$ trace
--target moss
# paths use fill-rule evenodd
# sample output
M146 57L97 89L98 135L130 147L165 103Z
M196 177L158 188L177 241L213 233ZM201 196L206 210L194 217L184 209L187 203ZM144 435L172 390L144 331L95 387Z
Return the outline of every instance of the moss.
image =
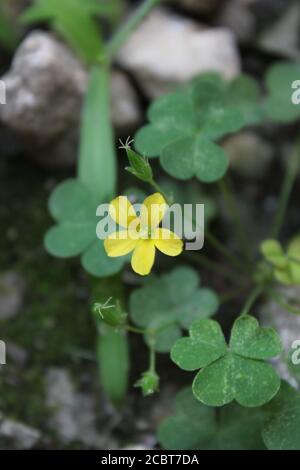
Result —
M3 368L0 378L0 407L5 413L42 428L46 411L44 401L44 388L43 379L48 366L59 365L73 369L75 377L83 365L80 351L84 350L85 355L93 357L95 341L95 331L93 319L89 310L89 279L83 275L77 261L57 260L48 256L43 247L43 235L52 222L47 210L48 191L45 189L48 176L29 164L18 162L1 163L0 174L0 198L7 203L0 211L0 223L4 236L0 237L0 262L1 270L13 270L21 273L26 281L27 291L23 309L14 319L0 323L0 338L6 341L12 341L25 348L29 355L28 363L19 371L17 365L9 364Z

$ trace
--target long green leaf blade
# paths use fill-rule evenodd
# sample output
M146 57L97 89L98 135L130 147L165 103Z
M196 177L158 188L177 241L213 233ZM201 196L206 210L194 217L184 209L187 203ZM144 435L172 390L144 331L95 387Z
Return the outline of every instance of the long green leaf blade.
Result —
M99 202L108 201L114 196L116 188L116 159L110 113L110 76L109 72L105 67L95 66L92 70L90 76L89 86L84 107L82 119L80 152L78 172L79 180L98 198Z

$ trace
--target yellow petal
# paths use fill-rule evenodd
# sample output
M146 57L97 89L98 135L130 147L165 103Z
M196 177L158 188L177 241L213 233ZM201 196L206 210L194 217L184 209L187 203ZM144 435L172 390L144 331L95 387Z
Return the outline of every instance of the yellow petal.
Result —
M141 214L140 216L142 224L150 227L157 227L163 218L168 207L164 198L160 193L155 193L144 200L141 210Z
M109 213L112 219L119 225L123 227L127 228L130 223L137 217L134 209L130 202L126 196L120 196L111 201L109 208Z
M108 256L111 257L117 257L125 255L129 253L137 246L138 240L134 239L129 236L128 232L124 230L124 231L115 232L110 234L108 238L104 240L104 247Z
M154 242L150 239L146 240L139 240L134 251L132 256L131 263L133 270L138 274L143 276L149 274L151 270L154 263L155 255L155 247Z
M183 242L175 233L163 228L157 228L154 233L152 238L154 242L157 249L163 253L169 256L177 256L182 252L183 248Z

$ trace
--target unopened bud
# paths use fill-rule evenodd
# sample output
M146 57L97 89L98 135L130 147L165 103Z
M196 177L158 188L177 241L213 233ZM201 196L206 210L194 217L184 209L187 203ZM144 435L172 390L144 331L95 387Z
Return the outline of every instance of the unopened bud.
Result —
M142 390L143 396L147 396L151 395L157 391L158 391L159 387L159 377L155 372L149 371L147 371L142 374L142 376L135 385L136 387L140 387Z
M116 304L110 305L108 304L109 300L105 304L95 303L93 306L93 313L99 317L103 322L112 327L119 328L123 327L125 324L127 319L127 315L122 309L118 300Z

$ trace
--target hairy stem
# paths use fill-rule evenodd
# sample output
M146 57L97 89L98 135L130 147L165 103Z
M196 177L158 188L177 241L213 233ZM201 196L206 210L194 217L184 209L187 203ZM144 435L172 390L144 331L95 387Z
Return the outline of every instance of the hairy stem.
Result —
M157 191L163 196L168 206L170 206L172 205L172 201L170 199L162 189L159 184L152 180L149 184Z
M258 285L254 287L254 288L250 293L248 297L240 314L240 316L245 315L247 315L255 302L257 299L263 292L265 288L266 287L262 285Z

